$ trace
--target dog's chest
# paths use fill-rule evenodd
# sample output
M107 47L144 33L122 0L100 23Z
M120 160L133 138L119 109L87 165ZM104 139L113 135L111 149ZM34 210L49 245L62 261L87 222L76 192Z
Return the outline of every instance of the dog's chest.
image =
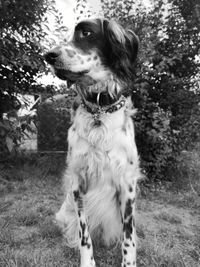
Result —
M112 114L104 114L101 118L100 116L99 124L96 124L95 120L91 114L85 112L81 109L79 109L75 117L74 122L69 131L68 138L69 148L68 163L77 171L86 175L89 179L94 181L99 180L111 180L116 179L116 176L122 176L130 162L133 162L137 153L134 141L134 135L131 118L127 119L123 110L121 110Z

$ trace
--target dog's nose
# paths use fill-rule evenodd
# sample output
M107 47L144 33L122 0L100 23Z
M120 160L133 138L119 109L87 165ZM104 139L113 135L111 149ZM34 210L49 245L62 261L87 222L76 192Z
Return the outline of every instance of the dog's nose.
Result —
M48 63L52 65L55 64L56 60L61 54L60 48L55 48L53 49L44 55L44 57L47 62Z

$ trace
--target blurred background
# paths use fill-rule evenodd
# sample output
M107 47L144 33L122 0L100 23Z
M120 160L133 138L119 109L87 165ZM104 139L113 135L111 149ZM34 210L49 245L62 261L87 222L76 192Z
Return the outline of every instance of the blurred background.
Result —
M135 67L135 78L130 89L134 105L138 112L134 119L136 134L136 142L141 160L141 167L145 178L140 183L139 196L141 200L138 209L140 214L138 231L139 243L139 266L186 266L191 267L200 266L200 224L199 220L200 200L200 5L199 0L129 0L125 1L117 0L74 1L70 0L0 0L0 195L2 195L0 205L0 224L2 231L0 235L0 266L77 266L77 255L67 251L58 230L52 223L52 217L61 202L62 197L61 186L61 175L64 168L67 151L67 130L71 125L70 110L75 94L72 88L68 88L66 83L53 76L43 57L44 53L61 42L66 42L72 34L73 28L77 21L88 16L102 16L119 21L122 25L136 32L140 40L140 48L137 63ZM120 266L115 257L108 254L106 264L102 259L100 249L99 266ZM37 241L46 252L42 255L31 246L31 240ZM28 254L27 250L23 253L27 241L33 254ZM54 250L48 250L44 243L53 245ZM16 243L21 246L21 254L16 248ZM57 240L62 243L62 250L57 245ZM145 219L149 226L144 225L141 218ZM25 234L19 239L20 231ZM42 199L45 194L48 200ZM14 217L17 223L12 222ZM20 212L15 211L20 207ZM84 11L80 12L80 6ZM68 263L64 262L67 257Z

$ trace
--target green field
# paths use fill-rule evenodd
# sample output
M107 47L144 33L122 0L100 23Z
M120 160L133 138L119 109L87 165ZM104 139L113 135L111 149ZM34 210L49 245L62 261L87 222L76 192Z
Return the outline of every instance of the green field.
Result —
M59 208L63 199L61 175L56 175L56 168L52 171L50 166L44 162L38 165L30 162L17 164L0 166L0 267L74 267L78 266L79 260L78 251L66 247L65 241L54 222L54 214ZM180 267L184 266L191 267L200 267L200 197L193 192L187 191L180 193L173 192L162 189L158 191L147 191L145 197L142 193L138 193L137 208L138 262L138 267ZM119 244L108 249L99 244L95 246L95 256L97 263L97 267L120 267L121 254Z

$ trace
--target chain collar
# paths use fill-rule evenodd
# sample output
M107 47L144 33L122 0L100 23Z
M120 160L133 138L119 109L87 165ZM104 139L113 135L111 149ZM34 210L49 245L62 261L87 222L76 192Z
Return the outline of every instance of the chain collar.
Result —
M94 104L84 99L82 99L82 101L81 106L85 109L90 113L92 114L95 121L99 121L101 115L105 114L106 113L112 113L119 110L120 109L125 106L126 99L122 94L120 98L120 99L110 106L102 106Z
M80 84L76 84L76 87L77 91L81 97L81 104L83 108L93 115L95 122L100 122L100 116L103 114L108 113L112 113L120 109L125 105L126 99L123 95L121 95L121 87L119 83L111 76L107 81L103 82L98 82L98 83L87 86L82 85Z

